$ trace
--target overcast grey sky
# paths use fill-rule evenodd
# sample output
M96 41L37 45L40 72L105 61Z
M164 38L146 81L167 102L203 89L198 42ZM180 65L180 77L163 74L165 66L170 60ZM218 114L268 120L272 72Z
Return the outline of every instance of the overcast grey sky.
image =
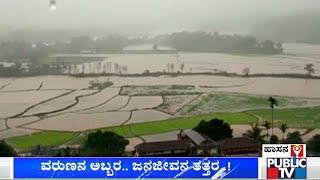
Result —
M5 28L39 28L48 29L53 28L66 29L89 28L108 28L114 31L125 32L130 30L140 32L163 32L187 29L195 30L200 29L212 31L214 30L223 31L236 31L249 30L253 23L275 16L279 16L290 15L320 10L320 0L57 0L57 10L53 12L49 10L49 0L0 0L0 27Z

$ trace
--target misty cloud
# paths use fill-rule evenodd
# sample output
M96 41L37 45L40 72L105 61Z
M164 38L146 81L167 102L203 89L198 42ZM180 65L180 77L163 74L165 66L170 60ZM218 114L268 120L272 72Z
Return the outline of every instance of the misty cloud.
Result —
M0 28L28 28L55 29L104 28L116 32L164 32L181 30L186 29L196 30L200 29L214 31L249 31L253 24L262 20L272 17L293 15L308 11L315 11L319 9L320 5L320 0L57 0L57 10L53 12L49 10L49 0L0 0Z

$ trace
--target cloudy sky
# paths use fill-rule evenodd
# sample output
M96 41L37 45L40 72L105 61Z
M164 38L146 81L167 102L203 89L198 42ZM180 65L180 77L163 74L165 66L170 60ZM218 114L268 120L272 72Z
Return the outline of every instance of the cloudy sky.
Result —
M288 16L308 12L315 12L320 10L320 0L57 0L57 10L53 12L49 10L49 0L0 0L0 27L5 28L22 28L61 29L98 28L107 28L113 31L125 32L125 31L148 32L164 32L180 30L196 30L200 29L214 31L212 30L225 31L249 31L251 27L254 23L278 16Z

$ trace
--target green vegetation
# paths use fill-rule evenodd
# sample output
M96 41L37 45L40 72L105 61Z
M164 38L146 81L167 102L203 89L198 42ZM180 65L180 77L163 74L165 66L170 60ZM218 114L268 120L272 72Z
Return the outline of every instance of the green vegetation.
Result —
M240 112L238 113L217 113L205 115L201 115L190 117L186 117L170 119L162 121L156 121L152 122L140 123L129 125L110 127L101 129L100 130L113 132L121 136L128 138L139 136L149 135L179 130L186 129L190 129L196 127L202 120L209 121L216 118L220 119L224 119L225 122L231 124L247 124L255 122L256 118L249 114ZM74 140L72 144L82 144L87 136L81 136L83 137L78 137Z
M109 81L103 82L97 81L93 81L93 80L89 82L90 86L89 89L96 89L100 90L104 89L113 85L113 82Z
M101 61L103 60L103 58L97 57L80 57L80 55L77 57L71 57L73 56L67 57L68 56L64 57L63 56L59 57L42 57L37 59L33 61L33 63L40 64L66 64L71 65L69 64L76 65L88 62Z
M281 43L276 43L270 40L267 40L260 42L253 36L229 35L224 34L220 34L216 31L214 34L201 31L191 32L184 31L170 34L171 35L161 36L160 43L166 45L176 48L180 51L191 52L203 52L234 53L257 54L281 54L283 50Z
M247 132L242 135L245 137L247 137L253 139L257 142L261 143L261 144L265 143L265 139L264 141L266 135L262 134L262 129L259 125L258 123L252 123L251 125L251 129L247 130Z
M11 146L16 149L21 150L29 150L34 147L38 145L43 146L56 146L60 145L73 138L77 135L76 133L68 132L61 132L47 131L43 131L45 132L34 133L30 135L24 136L14 137L6 139L6 142Z
M0 140L0 157L13 157L17 155L13 148L9 145L3 140Z
M120 136L117 134L113 132L104 131L104 132L100 131L96 131L89 134L87 138L83 144L83 146L81 149L81 156L91 157L95 156L96 157L103 157L103 156L107 157L114 156L116 157L123 156L125 152L125 148L129 143L129 141L122 136Z
M236 111L240 111L250 109L269 108L268 104L266 100L267 98L263 96L259 96L249 95L237 93L225 93L213 92L203 96L193 103L182 110L182 114L187 115L191 115L208 113L217 112ZM304 99L279 97L278 99L280 107L291 106L302 106L308 104L308 101Z
M200 123L193 129L196 131L200 133L204 134L212 139L212 140L217 141L222 140L228 138L232 138L233 136L233 131L228 123L227 123L220 119L216 119L216 118L209 121L200 121Z
M308 150L313 152L314 153L320 153L320 134L318 134L314 136L307 142L307 146Z
M193 94L197 94L201 93L197 91L196 90L195 86L187 85L178 85L164 86L158 85L160 86L126 86L122 87L121 92L120 90L120 95L135 96L145 96L164 95L178 95Z
M195 128L201 120L209 121L216 118L220 119L224 119L224 121L230 124L248 124L256 121L256 118L246 113L213 113L215 114L204 115L200 115L192 117L188 117L176 118L163 121L148 122L144 123L139 123L120 127L104 128L106 130L118 133L125 137L133 137L130 130L130 125L135 135L140 136L154 134L184 129Z
M288 127L303 128L319 128L320 126L320 107L310 107L306 108L297 108L279 109L275 109L274 112L274 123L278 125L282 123L287 123ZM271 110L269 109L263 109L259 110L255 110L249 111L249 112L259 116L265 120L271 120L272 118Z

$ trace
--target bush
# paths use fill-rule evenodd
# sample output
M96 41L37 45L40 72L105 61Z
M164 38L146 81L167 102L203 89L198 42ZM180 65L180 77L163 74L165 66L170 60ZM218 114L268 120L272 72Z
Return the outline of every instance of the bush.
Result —
M202 120L194 129L196 131L205 135L209 137L213 140L218 141L227 138L232 138L233 136L233 131L228 123L224 122L223 120L217 119L216 118L207 122L207 121Z
M309 150L315 153L320 153L320 134L318 134L314 136L307 142L307 146L308 150Z
M109 132L107 131L103 132L99 130L99 131L94 132L89 134L88 137L84 143L84 145L81 154L83 156L99 156L103 157L106 156L108 157L123 156L125 151L125 148L129 143L130 142L123 137L113 132Z
M0 157L12 157L17 156L17 155L13 148L7 144L4 140L0 140Z
M278 144L279 143L279 139L276 135L272 135L271 137L270 135L270 144Z
M302 144L303 142L302 137L301 139L301 135L299 131L294 131L296 132L289 133L287 136L287 137L284 141L285 144Z

